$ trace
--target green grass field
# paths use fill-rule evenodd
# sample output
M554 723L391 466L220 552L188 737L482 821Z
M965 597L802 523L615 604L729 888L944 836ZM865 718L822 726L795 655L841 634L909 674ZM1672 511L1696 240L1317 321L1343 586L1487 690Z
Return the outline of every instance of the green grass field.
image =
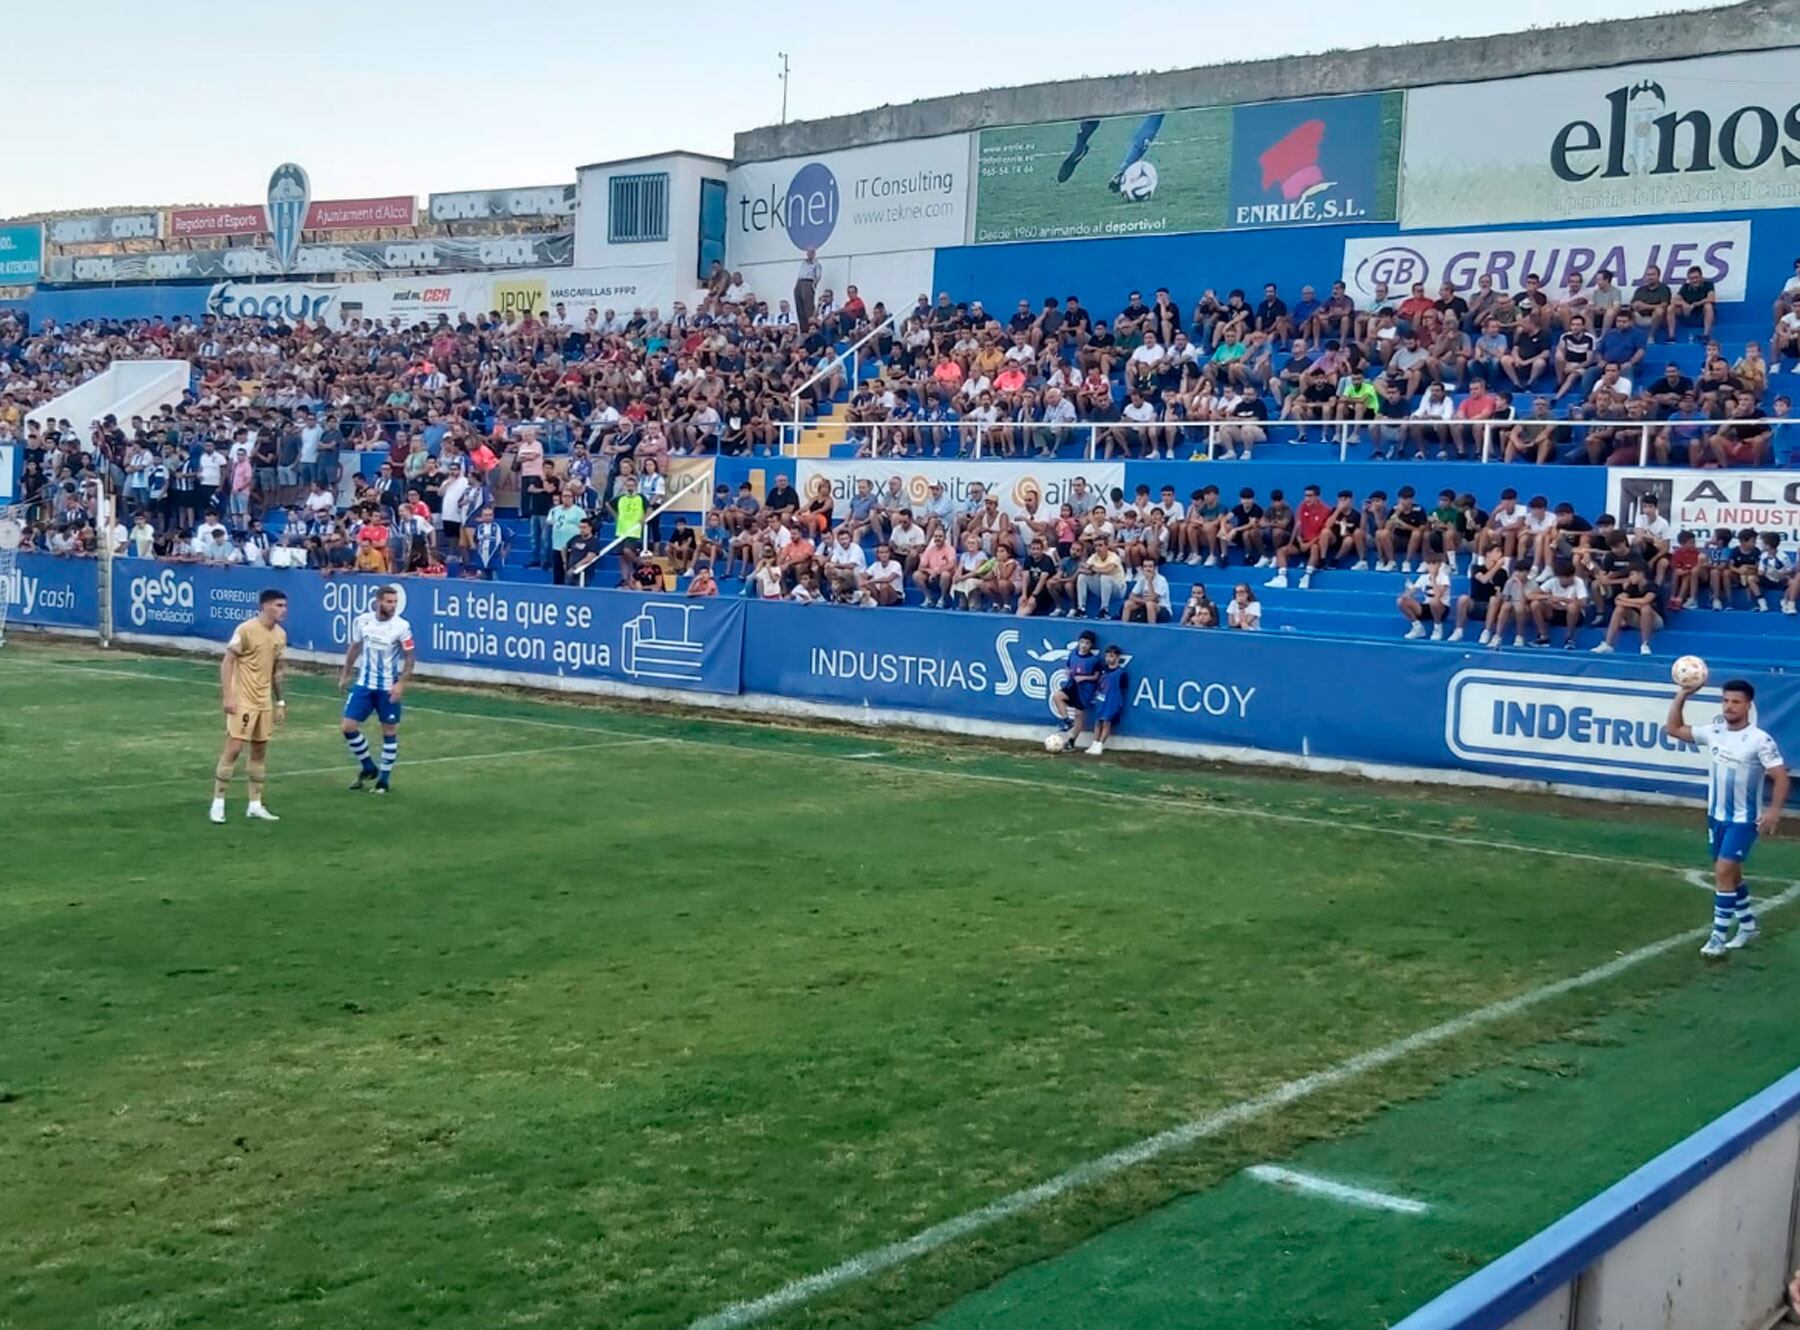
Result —
M215 664L15 639L0 652L0 744L12 780L0 826L0 1327L727 1327L1384 1326L1791 1066L1791 971L1800 940L1777 909L1763 945L1709 969L1694 955L1710 903L1683 875L1699 863L1698 814L1234 773L1186 764L1051 758L1042 751L422 686L412 693L393 796L351 795L329 678L302 674L270 767L275 825L204 819L218 727ZM1431 1201L1430 1215L1363 1214L1246 1179L1245 1167L1271 1161ZM1771 893L1800 875L1795 846L1770 842L1752 867ZM1191 1129L1117 1167L1084 1165L1185 1123Z

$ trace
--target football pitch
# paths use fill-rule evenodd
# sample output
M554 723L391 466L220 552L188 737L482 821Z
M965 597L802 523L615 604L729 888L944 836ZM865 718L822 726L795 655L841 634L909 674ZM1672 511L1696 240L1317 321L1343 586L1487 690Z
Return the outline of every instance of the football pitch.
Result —
M0 875L0 1327L546 1327L1023 1330L1027 1327L1383 1327L1792 1067L1800 845L1766 841L1751 864L1768 930L1757 946L1709 967L1696 954L1711 906L1687 875L1703 865L1699 812L1265 775L1145 759L1054 758L1037 749L420 684L411 690L393 796L352 795L330 676L290 674L291 717L270 758L271 825L245 822L241 780L222 828L205 821L218 740L217 663L18 638L0 649L0 753L7 757Z

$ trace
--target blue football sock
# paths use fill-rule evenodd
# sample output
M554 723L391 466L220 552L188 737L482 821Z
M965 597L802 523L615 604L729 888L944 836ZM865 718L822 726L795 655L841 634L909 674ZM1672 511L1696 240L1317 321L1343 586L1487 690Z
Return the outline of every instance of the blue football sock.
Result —
M374 772L375 766L371 759L368 741L358 729L345 733L345 742L350 752L357 760L365 773Z
M379 768L380 776L383 781L387 780L397 760L399 742L397 736L384 736L382 746Z
M1740 884L1735 895L1734 902L1737 917L1740 927L1756 927L1756 922L1755 916L1750 904L1750 892L1747 884Z

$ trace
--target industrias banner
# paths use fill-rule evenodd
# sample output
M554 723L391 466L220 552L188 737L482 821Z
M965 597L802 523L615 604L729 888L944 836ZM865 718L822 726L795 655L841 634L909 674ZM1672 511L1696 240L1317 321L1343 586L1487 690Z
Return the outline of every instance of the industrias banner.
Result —
M1793 207L1800 203L1800 56L1786 50L1653 63L1412 90L1408 95L1402 170L1401 224L1407 228Z

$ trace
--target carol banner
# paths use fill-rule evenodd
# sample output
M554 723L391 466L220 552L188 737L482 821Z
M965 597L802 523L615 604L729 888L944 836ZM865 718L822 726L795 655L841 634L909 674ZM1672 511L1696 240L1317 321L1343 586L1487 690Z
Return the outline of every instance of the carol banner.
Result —
M1223 631L1007 618L933 611L868 612L757 602L750 604L742 675L744 692L1055 729L1050 698L1066 678L1066 656L1081 625L1121 647L1130 676L1122 736L1245 751L1269 751L1305 757L1694 796L1704 792L1708 762L1695 747L1663 738L1661 727L1672 691L1664 664L1571 660L1536 669L1496 666L1489 654ZM1750 676L1759 686L1759 720L1789 752L1800 744L1800 694L1785 676ZM1689 705L1691 722L1715 717L1720 693L1712 687ZM1348 692L1330 681L1356 679Z
M56 256L49 261L45 280L68 283L187 279L229 280L262 276L290 277L297 273L324 275L405 271L492 269L568 265L573 255L572 236L564 235L506 235L450 237L300 246L291 269L283 270L268 248L249 246L188 251L99 256Z
M408 578L326 577L306 570L230 569L123 560L114 565L114 627L120 635L225 641L243 620L256 613L259 593L270 586L288 593L287 638L294 649L332 653L345 649L354 617L372 606L377 589L389 583L400 588L400 610L413 628L421 665L469 668L501 681L560 680L565 686L587 680L718 693L737 693L744 615L742 601L659 596L607 590L568 590L538 585Z
M1146 114L1073 120L982 130L977 142L973 241L980 243L1077 239L1394 219L1403 94L1387 93L1225 107L1178 108Z
M1401 223L1406 229L1692 212L1719 213L1800 206L1800 85L1794 77L1795 51L1788 49L1645 63L1410 90L1402 163Z
M428 214L431 221L441 223L471 220L493 220L573 216L578 188L571 184L503 190L432 193L428 201Z
M1002 508L1014 517L1024 511L1032 495L1054 513L1064 501L1085 509L1102 502L1109 491L1125 484L1125 463L1084 463L972 461L900 461L853 459L800 459L795 466L796 488L804 501L824 491L834 499L834 511L842 517L862 480L868 480L877 493L886 489L891 479L898 478L909 501L919 506L931 499L931 485L941 482L947 496L960 507L970 498L974 483L999 497Z
M56 246L159 238L161 232L162 214L158 212L98 214L52 220L45 223L46 240Z
M1559 292L1572 272L1589 281L1602 269L1612 272L1616 284L1628 292L1651 264L1659 267L1672 285L1684 280L1688 266L1699 266L1723 302L1746 300L1751 246L1751 226L1745 221L1677 220L1647 225L1369 237L1345 240L1342 276L1353 297L1361 303L1373 296L1377 283L1386 283L1396 301L1404 299L1412 283L1423 282L1432 293L1446 280L1460 290L1472 289L1483 275L1492 278L1498 290L1520 291L1527 275L1539 275L1547 291Z

